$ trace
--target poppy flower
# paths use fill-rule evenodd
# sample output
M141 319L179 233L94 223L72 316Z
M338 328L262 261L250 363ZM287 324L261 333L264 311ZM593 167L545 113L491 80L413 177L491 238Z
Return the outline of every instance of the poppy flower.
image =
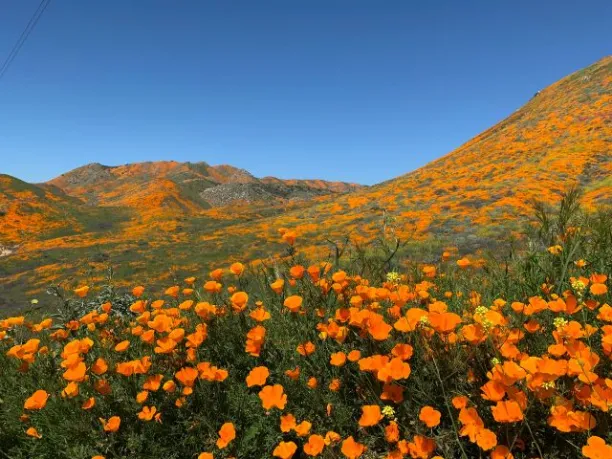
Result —
M101 375L107 372L108 368L108 366L103 358L98 358L91 367L91 372L97 375Z
M430 428L436 427L440 422L441 417L441 413L437 410L430 406L424 406L420 411L419 415L419 419L426 425Z
M470 260L468 258L464 257L458 260L457 261L457 266L463 269L468 267L472 264Z
M166 289L164 293L175 298L177 298L180 290L180 286L176 285Z
M513 400L508 401L498 401L496 405L491 408L492 413L495 420L502 423L518 422L523 420L523 414L521 409L518 403Z
M63 397L72 398L78 395L79 393L79 385L74 382L70 382L62 391L62 395Z
M286 307L292 312L298 312L300 309L302 305L303 300L301 296L295 295L293 295L286 298L283 304Z
M252 369L249 373L246 378L247 387L259 386L263 386L266 382L267 379L270 374L268 368L264 366L259 366Z
M276 281L271 284L270 285L271 289L276 293L279 294L283 291L284 283L285 283L283 279L277 279Z
M242 263L238 262L236 262L231 265L229 269L234 275L239 276L243 273L244 269L244 265Z
M495 433L488 429L482 429L477 432L476 438L476 444L482 449L486 451L490 450L497 445L497 437Z
M381 413L380 407L377 405L367 405L361 407L362 411L362 414L358 422L361 427L373 426L377 424L382 420L383 416Z
M219 438L216 443L217 447L221 449L225 448L230 442L236 438L236 432L233 424L228 422L229 423L224 423L218 433L219 434Z
M338 366L339 367L344 365L346 361L347 357L345 353L340 351L341 352L332 353L330 357L330 364L334 366Z
M307 343L301 344L297 346L297 351L300 355L304 356L308 356L314 353L316 348L316 347L312 342L308 341Z
M117 352L124 352L129 348L130 344L131 343L127 340L124 340L116 345L114 349Z
M104 432L114 432L118 431L119 427L120 427L121 421L120 417L116 416L114 416L106 420L102 418L98 418L102 424Z
M139 298L144 293L145 287L141 286L137 286L132 289L132 294L137 298Z
M296 418L291 414L285 414L287 415L282 415L280 418L281 424L280 422L280 427L281 431L285 433L289 432L295 428L297 424L296 422Z
M94 397L90 397L82 404L81 408L84 410L88 410L92 409L95 405L95 399Z
M341 451L344 456L349 459L355 459L359 458L363 454L366 449L364 445L359 443L354 440L353 436L349 436L348 438L342 441Z
M303 266L299 265L294 265L296 266L291 267L289 271L290 276L294 279L300 279L304 276L305 269Z
M335 378L330 382L329 386L328 386L331 391L337 391L339 390L341 386L341 382L340 379L336 378Z
M420 435L415 435L412 442L408 443L409 452L412 458L428 459L435 450L435 444L434 440L428 438Z
M138 414L138 418L144 421L151 421L156 414L158 409L154 406L150 407L146 406L144 406L140 412Z
M282 459L291 459L297 450L297 445L291 441L287 442L281 441L275 448L273 451L273 456Z
M501 445L499 445L495 447L491 453L491 459L514 459L514 456L510 451L507 446Z
M258 307L249 314L249 317L258 322L262 322L270 319L271 317L270 313L267 311L262 307Z
M207 452L203 452L198 455L197 459L214 459L214 457L212 453Z
M235 293L234 293L230 299L230 300L232 304L232 308L236 311L241 311L245 309L249 298L248 294L244 292L240 291Z
M325 446L325 441L323 436L314 434L309 436L308 441L303 447L304 453L310 456L316 456L322 453Z
M24 408L28 410L40 410L45 407L48 399L50 395L44 390L37 390L27 399L24 404Z
M279 384L272 385L268 385L263 387L263 388L259 393L259 398L261 399L263 408L267 410L271 409L275 407L281 409L279 410L284 410L287 400L287 396L284 392L283 386Z
M591 436L587 441L587 445L582 447L582 453L584 457L591 459L609 459L612 455L612 446L606 444L606 442L601 438L597 436Z
M605 295L608 291L608 289L606 285L602 283L593 283L590 287L590 292L594 295Z
M297 435L301 437L308 435L309 432L312 426L312 424L308 421L302 421L301 423L296 425L294 429Z
M90 288L89 286L82 286L80 287L73 290L73 291L78 297L83 298L87 295Z
M42 436L38 431L37 429L33 427L29 427L26 431L26 435L30 436L31 437L39 439L43 437Z
M185 386L189 387L193 386L193 385L199 374L198 370L192 367L183 367L175 374L175 378Z

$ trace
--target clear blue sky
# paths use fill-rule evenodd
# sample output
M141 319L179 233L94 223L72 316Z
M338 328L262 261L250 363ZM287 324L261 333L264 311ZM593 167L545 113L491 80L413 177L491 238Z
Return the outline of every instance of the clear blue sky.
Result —
M131 0L54 0L0 83L0 171L36 183L91 161L111 165L150 160L206 161L212 164L227 163L247 169L257 176L273 175L285 178L322 178L371 184L406 173L446 153L514 111L541 88L612 53L612 1L539 1L279 0L209 1ZM0 60L4 59L40 0L5 0L0 3Z

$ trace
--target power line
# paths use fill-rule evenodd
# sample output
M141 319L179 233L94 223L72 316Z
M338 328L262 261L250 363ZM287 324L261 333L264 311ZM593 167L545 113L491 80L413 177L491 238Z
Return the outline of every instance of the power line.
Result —
M40 4L30 19L28 23L0 68L0 80L6 72L33 30L36 26L40 18L49 4L51 0L41 0Z

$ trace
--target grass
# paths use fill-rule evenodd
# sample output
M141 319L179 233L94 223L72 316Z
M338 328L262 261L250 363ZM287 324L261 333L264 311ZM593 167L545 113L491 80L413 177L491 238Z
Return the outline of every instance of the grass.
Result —
M522 237L491 252L466 256L430 241L427 245L397 241L391 232L364 247L336 240L329 258L318 263L300 254L300 243L279 245L283 253L269 261L225 268L188 278L183 266L172 271L163 290L117 288L120 277L131 272L109 272L105 282L82 281L88 288L66 291L53 286L54 303L33 305L27 312L0 321L0 458L211 458L312 457L411 458L534 458L611 457L610 432L612 329L612 297L608 289L612 263L612 216L609 211L587 214L579 210L577 193L569 192L556 210L537 204L532 224L525 229ZM193 253L193 264L206 262L208 255ZM155 260L169 268L172 260ZM293 242L289 231L282 240Z

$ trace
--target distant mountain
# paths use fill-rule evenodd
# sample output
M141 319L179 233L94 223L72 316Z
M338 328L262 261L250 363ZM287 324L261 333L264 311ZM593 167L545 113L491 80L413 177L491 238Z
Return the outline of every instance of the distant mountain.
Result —
M94 163L70 171L48 182L71 196L78 197L90 205L109 206L124 206L147 211L161 212L176 211L193 213L203 209L241 203L269 205L296 199L307 199L317 196L335 193L343 193L359 189L359 185L340 182L328 182L320 180L285 180L269 177L258 179L247 171L229 165L211 166L204 162L186 163L165 161L138 163L112 167Z

